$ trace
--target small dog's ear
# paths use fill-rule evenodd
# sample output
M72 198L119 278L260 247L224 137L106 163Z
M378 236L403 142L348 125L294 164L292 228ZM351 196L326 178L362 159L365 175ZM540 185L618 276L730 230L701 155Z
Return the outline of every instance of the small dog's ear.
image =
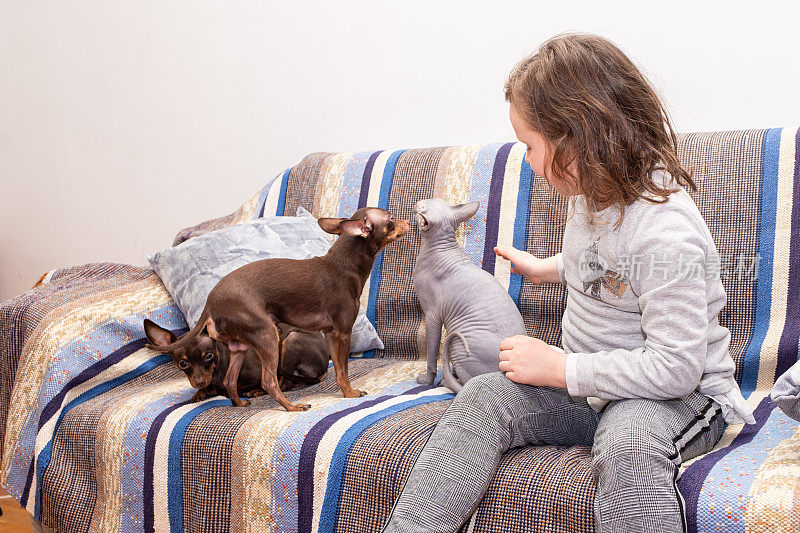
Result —
M348 219L342 218L319 218L318 221L319 226L326 232L332 234L341 234L342 232L340 225L341 222Z
M459 222L465 222L472 218L475 214L480 206L480 202L476 201L465 204L461 204L453 206L452 205L452 209L455 214L456 218Z
M166 346L175 342L177 338L171 331L161 327L149 319L144 319L144 328L145 334L151 345L158 346Z
M366 238L371 234L372 226L364 219L359 220L347 219L340 222L341 234L348 235L358 237L358 236Z

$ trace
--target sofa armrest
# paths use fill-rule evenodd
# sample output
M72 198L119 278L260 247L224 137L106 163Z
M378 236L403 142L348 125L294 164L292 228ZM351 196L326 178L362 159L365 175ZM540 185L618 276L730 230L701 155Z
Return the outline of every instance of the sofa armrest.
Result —
M147 310L168 306L173 302L153 270L123 264L107 263L94 263L50 271L28 292L0 304L0 429L0 450L6 455L6 444L12 424L8 424L9 419L22 414L10 411L23 409L26 398L34 402L47 388L49 396L59 387L60 379L55 379L50 367L58 363L66 369L72 362L55 359L74 359L73 372L79 371L81 357L92 357L96 360L103 356L102 349L89 356L84 353L59 354L59 350L84 337L99 325ZM141 321L130 320L132 326L141 327ZM131 330L123 334L129 337L136 334Z

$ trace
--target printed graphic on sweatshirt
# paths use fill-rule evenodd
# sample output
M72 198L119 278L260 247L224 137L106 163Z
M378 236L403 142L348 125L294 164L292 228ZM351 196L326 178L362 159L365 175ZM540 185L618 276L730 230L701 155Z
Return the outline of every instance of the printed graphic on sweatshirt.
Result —
M580 254L578 265L579 278L583 281L583 291L588 292L592 297L603 301L601 288L604 288L613 299L618 299L622 297L629 285L629 278L608 268L603 258L599 256L598 250L599 238Z

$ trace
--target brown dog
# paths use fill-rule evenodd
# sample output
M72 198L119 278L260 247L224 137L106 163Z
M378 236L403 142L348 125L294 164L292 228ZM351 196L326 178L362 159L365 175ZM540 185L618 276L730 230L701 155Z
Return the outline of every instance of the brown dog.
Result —
M324 256L300 260L273 258L252 262L237 269L223 277L209 294L205 307L195 327L173 344L166 346L149 346L155 350L164 353L180 348L205 331L210 336L227 344L230 354L230 363L224 379L224 385L234 405L244 405L237 394L237 380L248 348L253 347L260 360L262 369L261 386L288 411L308 410L309 404L294 405L287 400L280 389L277 378L279 359L279 336L276 323L284 322L301 329L323 332L333 361L337 382L346 398L359 397L367 393L352 388L348 376L348 361L352 328L358 313L360 296L376 255L382 248L405 234L410 226L407 220L395 220L391 213L379 208L367 207L358 210L351 218L322 218L317 221L324 231L341 236Z

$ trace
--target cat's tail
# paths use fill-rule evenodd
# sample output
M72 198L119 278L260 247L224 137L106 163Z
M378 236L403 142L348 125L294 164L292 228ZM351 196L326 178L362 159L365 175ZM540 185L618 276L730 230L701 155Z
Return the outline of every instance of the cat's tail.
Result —
M454 339L459 338L466 352L468 358L470 354L468 343L464 336L459 331L449 332L445 340L442 352L442 367L443 375L442 384L450 388L455 392L459 392L463 388L463 384L457 377L452 374L451 365L451 346Z

